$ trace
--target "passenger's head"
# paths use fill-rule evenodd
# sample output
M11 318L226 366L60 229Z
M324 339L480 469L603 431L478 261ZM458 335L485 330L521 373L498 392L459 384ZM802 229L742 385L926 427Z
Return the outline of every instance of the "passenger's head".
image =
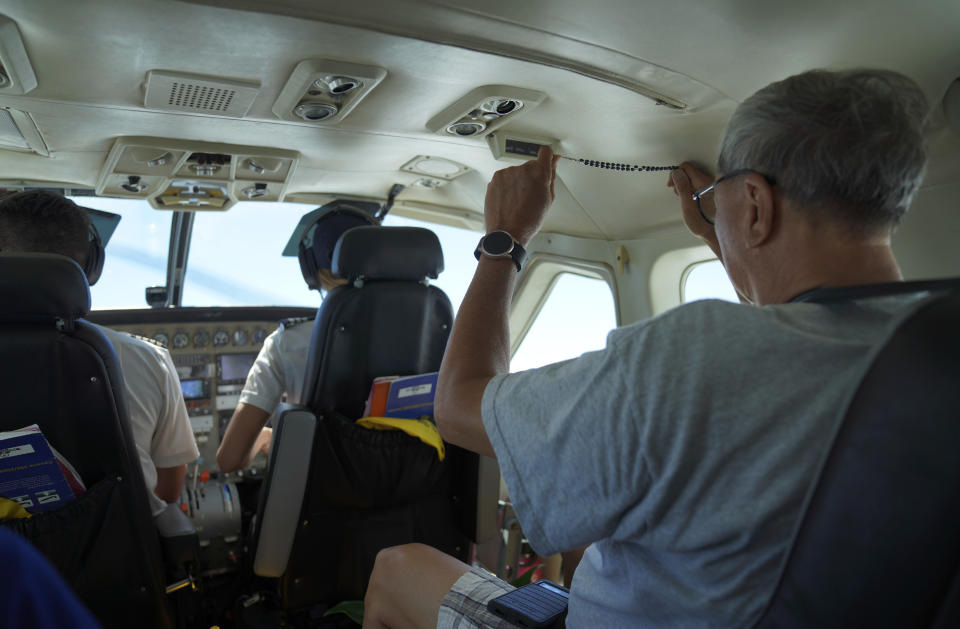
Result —
M338 208L323 214L305 231L299 247L299 260L304 279L310 288L328 290L345 283L344 279L335 277L331 270L334 248L341 235L350 229L361 226L376 225L376 221L366 213L348 208Z
M27 191L9 195L0 199L0 251L28 253L51 253L73 258L87 273L91 285L98 279L100 268L90 260L91 255L99 255L92 252L91 241L94 233L88 212L60 194L47 191Z
M894 229L909 206L923 178L926 160L923 131L929 106L923 93L911 79L894 72L882 70L858 70L835 72L816 70L796 75L764 87L740 104L729 122L721 146L718 168L721 175L745 168L772 177L783 196L802 211L821 215L816 218L840 221L855 231L872 232Z

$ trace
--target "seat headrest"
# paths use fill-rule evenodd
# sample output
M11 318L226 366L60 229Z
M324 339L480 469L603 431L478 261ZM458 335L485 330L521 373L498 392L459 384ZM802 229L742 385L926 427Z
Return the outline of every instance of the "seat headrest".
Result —
M437 235L428 229L412 227L395 227L363 226L349 229L339 239L334 250L332 270L335 275L352 281L358 278L381 280L406 280L419 281L429 277L435 280L444 267L442 250Z
M84 272L73 259L60 255L41 253L0 253L0 320L25 319L60 318L71 320L85 316L90 310L91 303L90 292Z

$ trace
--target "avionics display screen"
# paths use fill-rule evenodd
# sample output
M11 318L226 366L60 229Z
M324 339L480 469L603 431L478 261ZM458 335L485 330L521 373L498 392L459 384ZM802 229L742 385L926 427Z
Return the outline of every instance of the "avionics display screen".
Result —
M220 382L239 381L245 381L246 377L256 358L257 353L234 353L230 354L218 354L219 378Z
M207 397L206 390L206 383L205 379L185 379L180 381L182 393L185 400L189 400L205 398Z

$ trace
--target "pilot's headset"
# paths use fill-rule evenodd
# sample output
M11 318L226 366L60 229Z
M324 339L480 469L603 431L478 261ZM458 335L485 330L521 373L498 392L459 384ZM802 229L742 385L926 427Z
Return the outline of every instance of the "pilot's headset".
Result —
M367 213L347 207L339 207L323 214L305 231L298 248L298 257L303 278L310 288L320 290L320 286L317 280L317 269L330 269L335 246L340 236L348 230L360 226L377 226L380 222Z
M87 279L88 285L93 286L98 280L102 272L105 258L104 246L98 231L92 222L89 226L88 239L88 247L86 261L83 269Z

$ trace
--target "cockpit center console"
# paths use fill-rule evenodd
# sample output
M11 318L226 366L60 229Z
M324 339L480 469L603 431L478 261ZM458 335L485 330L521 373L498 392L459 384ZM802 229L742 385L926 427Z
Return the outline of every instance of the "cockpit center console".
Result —
M197 528L200 538L201 558L206 576L233 571L238 564L242 543L241 537L256 507L257 496L267 461L263 454L256 455L247 469L228 474L220 473L216 461L216 453L230 419L238 403L247 375L268 335L278 327L280 321L289 318L315 316L315 309L299 307L246 307L242 308L194 308L93 311L88 318L95 323L147 338L169 350L175 366L200 456L197 462L189 465L180 506Z

